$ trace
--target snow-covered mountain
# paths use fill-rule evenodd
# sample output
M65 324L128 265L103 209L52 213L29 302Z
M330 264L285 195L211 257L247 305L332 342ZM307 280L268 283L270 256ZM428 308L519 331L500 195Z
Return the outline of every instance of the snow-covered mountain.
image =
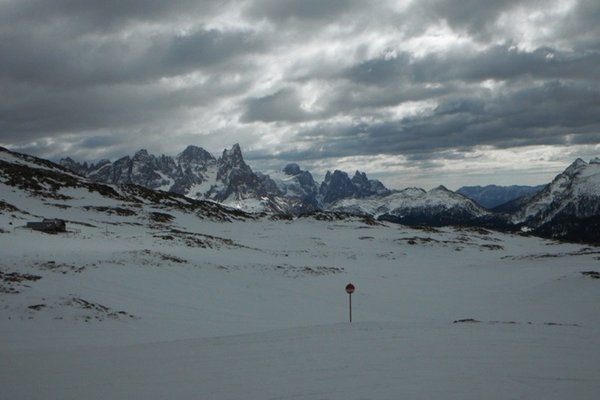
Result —
M512 223L521 224L541 235L572 240L600 241L600 159L596 158L587 163L579 158L540 192L524 204L511 217Z
M155 190L170 191L197 199L207 199L252 212L273 212L297 215L319 209L343 198L353 197L362 198L387 195L391 192L378 180L368 179L365 173L357 171L351 180L345 172L340 171L328 172L323 183L319 187L309 172L303 170L296 164L289 164L279 173L272 177L252 170L244 160L240 146L236 143L231 149L225 150L218 159L200 147L190 145L181 153L174 158L163 155L157 157L144 150L137 151L133 157L126 156L112 163L106 159L95 164L79 163L68 157L59 161L61 165L74 172L99 182L110 184L120 184L131 183Z
M319 194L323 204L330 205L341 199L361 199L376 196L385 196L391 193L379 180L369 180L364 172L357 171L351 180L346 172L336 170L332 173L328 171L319 189Z
M528 186L518 185L506 186L488 185L486 186L464 186L458 189L456 192L474 201L480 205L488 209L492 209L528 195L532 195L538 192L544 188L544 185L534 186Z
M356 214L369 214L383 220L412 225L472 225L498 229L519 230L528 231L540 236L584 242L600 242L600 159L596 158L587 163L580 158L540 191L530 193L509 203L490 211L485 209L463 195L448 190L442 186L429 191L413 188L393 193L386 196L369 199L352 198L339 200L332 205L330 209Z
M410 225L429 225L438 226L455 224L460 225L468 224L472 225L487 218L491 218L492 214L466 197L453 192L442 186L426 191L419 188L409 188L379 198L365 199L353 198L340 200L332 206L333 210L356 214L368 214L383 220Z
M143 149L136 152L133 157L126 156L117 160L113 163L105 159L97 164L78 163L69 158L61 159L60 164L72 171L99 182L111 184L136 184L150 189L168 191L186 195L195 198L202 198L225 202L244 199L250 197L264 196L267 191L262 182L244 161L240 147L236 144L229 150L225 150L218 160L205 150L195 146L189 146L174 158L163 155L156 157Z

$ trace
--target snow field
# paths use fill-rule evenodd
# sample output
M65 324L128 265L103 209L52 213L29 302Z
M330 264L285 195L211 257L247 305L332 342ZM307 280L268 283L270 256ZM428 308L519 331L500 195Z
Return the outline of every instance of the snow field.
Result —
M77 225L77 231L62 235L47 235L14 228L0 235L0 271L39 275L42 279L16 286L20 294L0 293L0 384L8 399L162 399L167 398L188 399L504 399L509 398L594 399L600 389L600 317L596 309L600 295L599 281L582 276L581 271L598 269L599 249L524 237L457 229L417 230L394 225L370 226L354 220L326 222L305 219L282 221L261 220L227 223L204 221L182 211L156 209L176 217L171 224L149 224L144 214L153 210L146 207L133 216L117 216L73 207L70 218L93 226ZM353 323L348 325L347 296L343 289L347 282L355 283ZM1 215L2 222L17 220L7 214ZM479 322L453 322L471 318ZM28 307L43 304L39 311Z

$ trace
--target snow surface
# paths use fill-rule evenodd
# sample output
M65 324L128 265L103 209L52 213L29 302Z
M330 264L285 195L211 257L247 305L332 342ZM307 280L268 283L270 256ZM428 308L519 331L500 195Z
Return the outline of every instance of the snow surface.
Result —
M68 201L34 197L0 183L0 200L20 210L0 209L0 272L36 275L42 279L15 282L0 279L0 383L2 399L398 399L596 399L600 389L600 313L600 281L580 273L600 269L600 249L475 229L450 228L419 230L391 224L367 225L358 218L328 222L305 218L277 222L266 217L255 220L220 222L196 216L193 212L150 204L133 206L83 189L70 188ZM69 233L49 235L23 228L26 222L41 217L67 218ZM353 323L348 323L348 297L343 288L348 282L354 282ZM172 222L156 221L152 213L171 214ZM130 210L130 214L117 213L118 208Z

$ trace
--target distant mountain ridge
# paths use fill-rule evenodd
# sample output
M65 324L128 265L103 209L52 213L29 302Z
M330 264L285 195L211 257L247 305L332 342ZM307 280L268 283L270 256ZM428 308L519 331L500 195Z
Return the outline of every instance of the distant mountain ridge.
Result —
M482 206L490 210L525 196L534 194L542 190L546 185L531 186L517 185L506 186L488 185L486 186L464 186L458 189L456 192L465 196Z
M340 200L332 206L332 210L356 214L366 214L374 216L381 220L410 225L429 225L433 226L454 225L477 225L481 219L487 218L492 214L469 199L442 186L427 191L419 188L410 188L395 192L381 198L374 198L369 200L353 198Z

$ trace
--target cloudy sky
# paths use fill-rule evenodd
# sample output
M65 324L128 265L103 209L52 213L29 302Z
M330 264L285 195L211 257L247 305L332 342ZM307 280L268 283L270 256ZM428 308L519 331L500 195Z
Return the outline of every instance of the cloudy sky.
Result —
M588 159L600 155L600 3L596 0L493 1L463 0L365 1L351 0L0 0L0 146L56 160L67 155L79 160L115 159L144 147L155 154L175 155L192 143L217 154L239 142L250 166L267 173L295 161L319 177L328 169L363 170L394 188L410 186L432 187L442 183L454 190L464 184L544 184L578 157Z

